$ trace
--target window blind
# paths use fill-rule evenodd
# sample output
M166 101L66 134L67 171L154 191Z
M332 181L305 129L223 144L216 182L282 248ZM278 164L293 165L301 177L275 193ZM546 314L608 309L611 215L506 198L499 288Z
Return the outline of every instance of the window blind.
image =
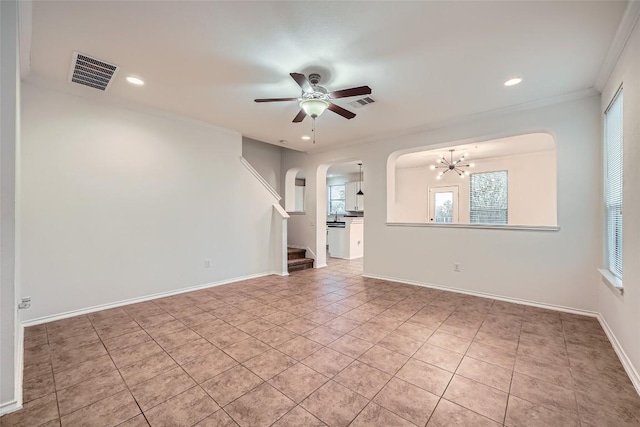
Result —
M470 222L480 224L508 224L508 171L493 171L495 172L476 173L471 175L470 186Z
M606 241L606 250L608 258L608 267L611 273L621 279L623 270L622 259L623 227L623 94L620 90L605 112L605 174L604 178L607 240Z

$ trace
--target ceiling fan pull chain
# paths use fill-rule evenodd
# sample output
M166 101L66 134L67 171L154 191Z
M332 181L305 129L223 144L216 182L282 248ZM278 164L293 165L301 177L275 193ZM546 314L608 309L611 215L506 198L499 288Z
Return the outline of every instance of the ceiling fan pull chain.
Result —
M316 142L316 140L315 135L316 137L315 130L315 118L312 118L312 128L313 140L313 144L317 143Z

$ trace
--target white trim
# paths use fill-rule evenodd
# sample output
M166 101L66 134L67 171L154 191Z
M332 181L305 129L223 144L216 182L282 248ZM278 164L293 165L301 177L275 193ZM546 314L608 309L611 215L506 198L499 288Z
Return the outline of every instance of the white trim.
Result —
M602 277L602 282L604 283L612 289L622 295L624 294L624 288L622 280L617 277L607 269L598 269L598 271Z
M433 284L409 280L369 274L363 274L363 277L371 278L412 285L436 289L454 292L469 295L530 306L568 313L582 315L590 317L597 317L599 313L592 311L574 308L551 304L543 303L510 297L506 297L488 293L473 291L447 286Z
M601 313L598 313L597 318L619 359L631 381L637 392L640 394L640 375L627 355Z
M14 374L15 378L15 387L14 396L20 409L23 405L23 380L24 358L24 328L19 320L18 315L19 310L16 310L16 320L17 340L15 344L15 363L14 365L16 370Z
M14 400L0 404L0 416L22 409L22 405L18 404L17 400L14 399Z
M19 26L19 45L20 73L22 79L31 73L31 56L33 12L33 2L30 0L22 0L18 2L19 6L18 10Z
M103 304L86 308L74 310L58 314L50 315L28 320L22 322L22 327L28 327L76 316L132 304L180 294L208 288L271 275L282 275L282 272L270 271L261 273L208 283L171 291L162 292L150 295L123 300L111 303Z
M258 180L279 202L282 198L276 191L253 167L244 157L240 156L240 161Z
M159 108L149 107L121 98L117 98L105 92L95 90L82 85L72 84L67 81L55 81L31 74L23 79L23 85L30 85L42 89L51 90L69 95L91 100L107 105L114 108L119 108L166 119L174 120L191 125L203 127L211 129L241 138L242 136L239 132L216 125L213 123L170 112Z
M280 215L283 220L290 218L289 213L288 213L278 204L274 204L272 205L275 211Z
M609 79L623 51L636 24L640 17L640 2L632 0L627 3L622 19L620 22L613 40L608 50L607 54L598 74L594 87L601 92Z
M524 111L532 110L599 95L599 91L594 88L591 88L567 93L561 95L549 97L534 101L509 106L492 110L469 114L438 122L427 123L416 127L399 131L382 132L375 135L365 137L344 143L340 143L340 148L343 148L372 143L390 139L410 136L444 128L456 126L477 120L484 120ZM307 150L306 153L313 154L336 150L336 143L325 146Z
M509 225L475 224L463 224L441 223L415 223L397 222L387 221L385 225L390 226L415 227L425 227L448 228L484 229L508 230L529 231L559 231L561 226L547 226L525 225Z

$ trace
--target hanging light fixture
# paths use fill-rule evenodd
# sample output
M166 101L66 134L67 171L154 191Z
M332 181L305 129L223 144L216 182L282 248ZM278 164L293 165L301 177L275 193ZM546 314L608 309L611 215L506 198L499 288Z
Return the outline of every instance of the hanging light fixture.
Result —
M360 170L359 174L360 176L359 186L359 190L356 194L361 196L365 194L363 193L362 188L362 163L358 163Z
M307 98L309 99L304 99L299 103L300 107L304 110L307 115L314 119L321 115L328 107L329 103L323 99L313 98Z
M458 174L460 178L464 178L466 174L469 175L469 171L462 168L470 168L474 167L474 163L465 164L461 164L465 159L468 155L467 153L463 154L458 160L454 161L453 158L454 149L450 149L450 158L448 161L442 153L437 161L438 165L431 165L430 168L432 170L443 169L438 174L436 178L441 179L444 174L450 171L454 171Z

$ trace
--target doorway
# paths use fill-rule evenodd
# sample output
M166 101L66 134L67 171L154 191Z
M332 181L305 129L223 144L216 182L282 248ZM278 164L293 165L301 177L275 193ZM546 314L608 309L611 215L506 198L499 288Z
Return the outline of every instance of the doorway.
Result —
M445 186L441 187L429 187L429 222L436 223L458 223L458 186Z

